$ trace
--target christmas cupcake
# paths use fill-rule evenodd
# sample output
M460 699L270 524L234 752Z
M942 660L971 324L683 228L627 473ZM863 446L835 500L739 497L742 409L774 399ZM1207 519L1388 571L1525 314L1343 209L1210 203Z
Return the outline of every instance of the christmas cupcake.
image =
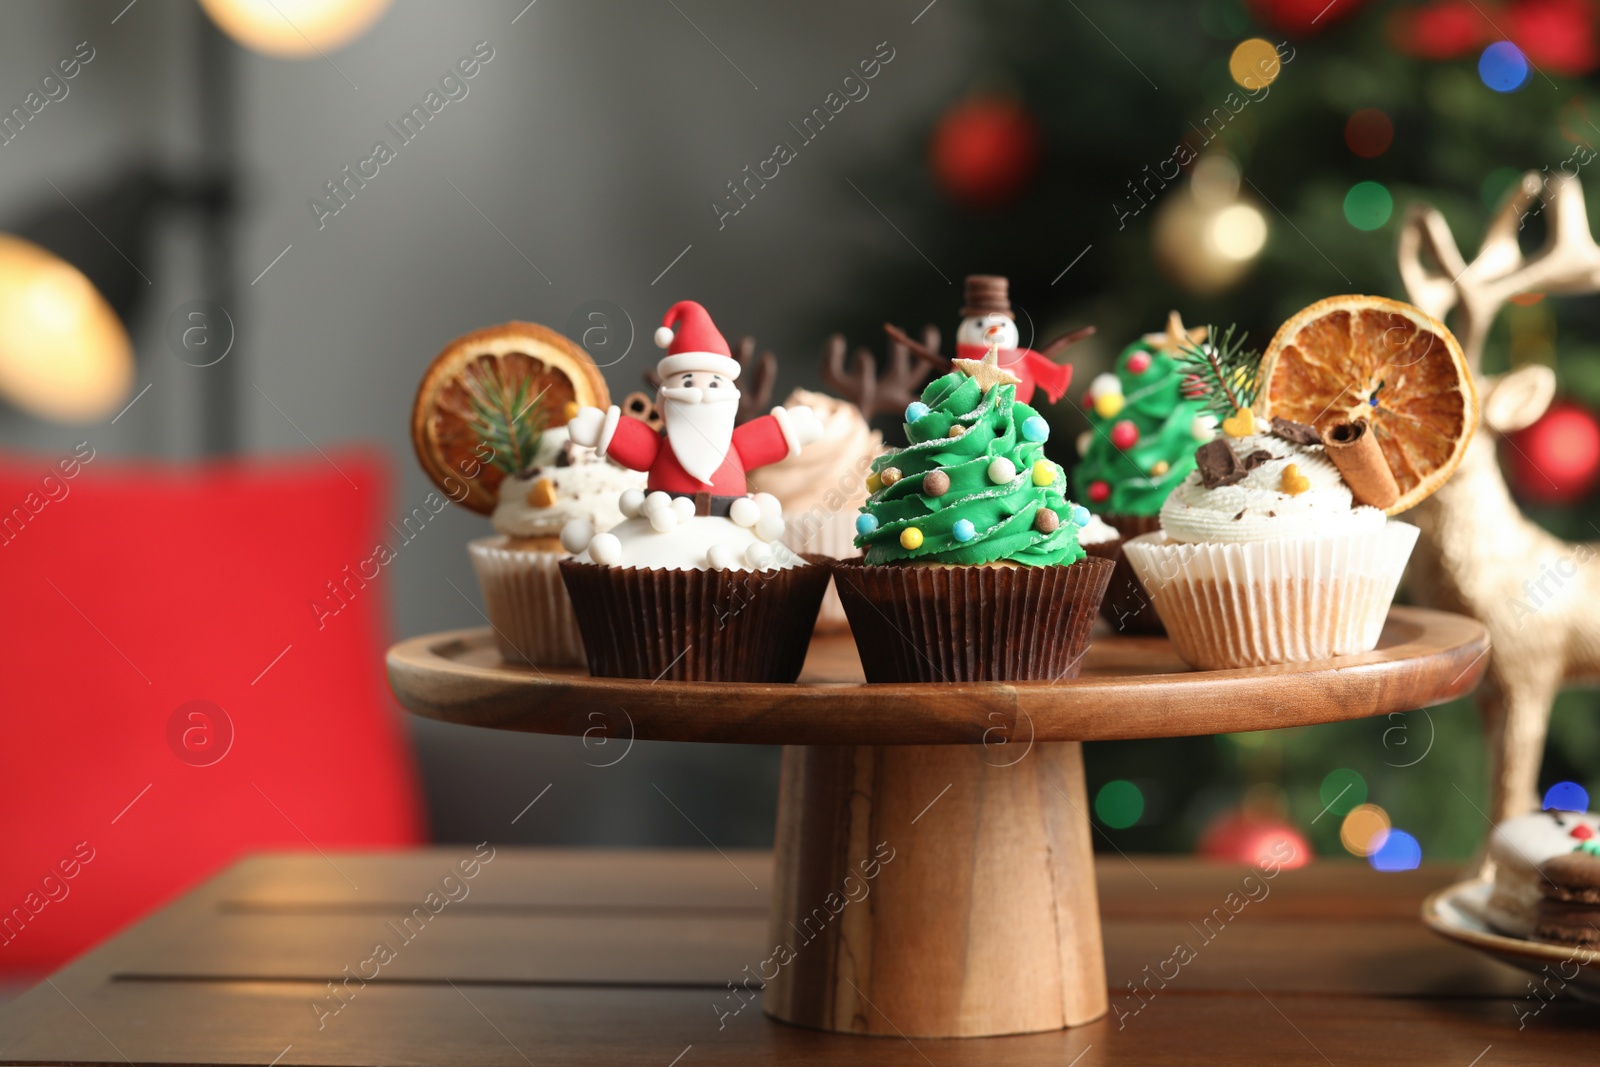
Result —
M861 553L854 543L856 513L867 497L866 478L874 458L882 451L882 436L871 428L855 403L808 390L797 389L786 399L785 408L807 407L815 412L822 425L822 437L799 453L749 473L749 489L776 497L785 516L787 545L796 551L834 559L852 558ZM848 626L836 593L830 589L824 598L816 625L819 632L841 631Z
M572 439L622 467L647 473L647 487L623 494L618 503L624 520L607 532L580 518L563 528L561 542L576 557L560 565L573 601L591 673L602 676L699 681L793 681L800 671L829 574L826 566L803 558L781 542L786 523L777 498L749 493L746 472L797 455L824 431L809 407L781 408L736 426L741 366L701 304L682 300L668 311L655 338L669 353L658 363L660 432L616 407L579 409L569 426Z
M1033 409L1015 400L1018 377L999 365L993 350L982 361L957 359L954 371L932 382L908 410L905 431L909 445L878 458L868 485L873 491L856 522L864 558L837 563L834 576L869 681L1051 680L1075 677L1113 564L1086 557L1076 533L1090 521L1088 511L1066 499L1063 470L1043 456L1050 427Z
M623 491L644 485L642 476L606 463L591 450L571 444L563 423L579 405L606 401L605 382L588 356L566 338L535 324L511 323L471 333L451 343L432 363L418 391L412 417L413 441L423 468L449 500L489 516L497 535L472 541L468 547L499 649L505 661L543 666L578 666L584 662L582 642L558 565L566 555L558 536L566 523L579 518L601 529L622 521L615 501Z
M1600 847L1600 818L1588 813L1546 810L1506 820L1496 826L1489 840L1487 855L1493 867L1493 882L1484 917L1498 931L1516 937L1531 937L1538 923L1538 914L1545 886L1539 867L1547 861L1585 847Z
M1122 351L1112 371L1094 379L1084 401L1091 428L1078 438L1080 460L1072 475L1076 496L1115 529L1123 540L1158 530L1160 508L1172 490L1194 470L1194 448L1214 437L1216 424L1203 399L1195 396L1183 354L1185 347L1205 343L1208 327L1186 330L1176 310L1169 315L1166 332L1147 335ZM1104 617L1120 632L1160 633L1163 627L1147 592L1121 553L1120 544L1102 550L1118 564L1101 609Z
M1230 329L1215 346L1193 349L1192 366L1210 403L1231 414L1221 421L1223 435L1195 450L1196 469L1170 494L1160 510L1160 531L1126 541L1123 552L1149 591L1176 650L1187 663L1207 670L1330 658L1375 648L1400 578L1419 533L1413 525L1389 521L1383 511L1358 500L1314 427L1280 418L1267 423L1252 410L1261 357L1245 351Z

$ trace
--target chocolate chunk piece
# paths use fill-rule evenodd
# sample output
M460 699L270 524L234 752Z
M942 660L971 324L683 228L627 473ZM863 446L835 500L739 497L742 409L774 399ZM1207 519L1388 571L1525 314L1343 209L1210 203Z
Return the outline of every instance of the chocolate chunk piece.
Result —
M1263 449L1258 449L1243 457L1242 464L1246 472L1252 470L1275 458L1271 453Z
M1269 434L1291 443L1304 446L1319 445L1323 443L1320 433L1315 427L1279 417L1273 417L1270 422Z
M1236 521L1241 520L1245 513L1246 513L1246 509L1242 509L1232 518Z
M1205 488L1212 489L1235 484L1243 479L1247 471L1226 441L1217 438L1198 448L1195 453L1198 470Z

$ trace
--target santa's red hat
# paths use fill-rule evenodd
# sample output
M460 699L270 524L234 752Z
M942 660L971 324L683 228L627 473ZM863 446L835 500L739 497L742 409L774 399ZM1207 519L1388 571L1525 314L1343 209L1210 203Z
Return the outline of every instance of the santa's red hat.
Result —
M719 373L730 379L738 378L742 366L732 358L728 343L714 325L706 309L697 301L679 301L665 313L662 326L655 333L656 345L669 351L658 363L657 372L662 379L674 374L699 371ZM675 324L678 328L675 335L672 329Z

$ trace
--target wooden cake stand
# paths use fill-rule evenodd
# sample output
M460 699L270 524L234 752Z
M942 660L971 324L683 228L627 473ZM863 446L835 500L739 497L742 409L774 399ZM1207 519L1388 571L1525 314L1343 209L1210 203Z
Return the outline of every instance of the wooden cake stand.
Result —
M520 731L659 740L784 745L769 956L731 979L764 989L765 1011L782 1021L836 1031L918 1037L982 1036L1050 1030L1086 1023L1106 1013L1108 1004L1081 742L1197 735L1301 726L1411 710L1459 697L1473 690L1486 664L1487 634L1477 622L1448 613L1395 606L1375 652L1335 660L1246 670L1192 672L1161 637L1097 637L1077 680L1049 683L866 684L850 637L816 638L796 684L688 683L592 678L582 669L537 669L502 665L489 630L462 630L408 639L388 652L389 680L402 705L416 714L453 723Z

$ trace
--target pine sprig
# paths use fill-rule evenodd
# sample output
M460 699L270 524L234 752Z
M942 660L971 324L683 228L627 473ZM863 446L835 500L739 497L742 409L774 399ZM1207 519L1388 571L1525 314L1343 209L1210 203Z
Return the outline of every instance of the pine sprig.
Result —
M1236 326L1231 325L1219 335L1215 326L1209 328L1207 335L1212 341L1201 345L1187 340L1176 356L1184 370L1198 380L1207 406L1220 418L1232 417L1238 409L1252 406L1259 390L1259 375L1262 353L1244 348L1249 333L1244 333L1235 338Z
M542 401L547 388L531 396L532 380L524 376L512 387L504 380L500 361L484 360L473 364L461 378L471 411L463 413L469 426L480 439L492 449L490 464L513 476L525 475L534 465L540 442L549 419Z

